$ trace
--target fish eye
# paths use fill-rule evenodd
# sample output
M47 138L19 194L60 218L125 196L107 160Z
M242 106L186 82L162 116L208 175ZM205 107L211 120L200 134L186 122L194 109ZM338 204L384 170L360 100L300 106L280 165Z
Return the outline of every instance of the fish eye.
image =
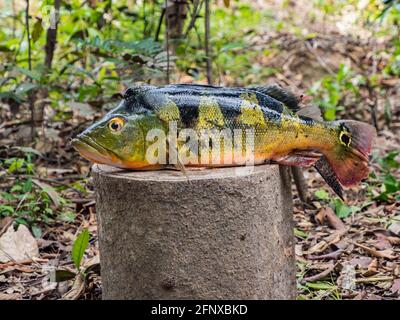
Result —
M349 134L350 133L345 132L341 132L340 135L340 139L341 143L347 146L349 146L351 142L351 138Z
M108 124L109 129L113 132L119 132L123 127L125 123L124 119L123 119L119 117L114 117L116 118L111 119Z

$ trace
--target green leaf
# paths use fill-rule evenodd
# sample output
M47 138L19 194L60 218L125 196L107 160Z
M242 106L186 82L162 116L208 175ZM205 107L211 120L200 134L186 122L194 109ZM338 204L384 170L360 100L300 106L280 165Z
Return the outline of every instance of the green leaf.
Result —
M296 228L294 228L294 235L297 237L304 238L304 239L308 237L308 233L304 231L300 230Z
M76 274L67 270L53 270L52 272L51 270L49 277L51 282L61 282L73 279L76 277Z
M15 146L11 148L18 150L19 150L24 153L29 153L34 154L40 157L43 157L42 153L39 151L31 147L23 147L19 146Z
M40 227L36 225L32 225L32 232L35 238L41 238L42 234L42 231Z
M390 124L392 120L392 109L391 104L389 99L386 99L384 105L384 115L386 123Z
M400 151L391 151L384 157L378 160L378 163L382 166L384 170L397 169L399 169L400 167L400 159L397 158L400 156Z
M16 70L25 75L34 80L40 80L40 73L38 71L34 70L30 70L25 68L19 67L17 67Z
M384 182L385 190L388 193L394 193L400 190L400 181L397 180L393 175L389 174L387 175L386 175L383 182Z
M335 199L333 203L336 215L340 218L346 218L352 214L357 212L361 210L361 208L357 206L349 206L342 202L343 201L339 199Z
M320 282L316 282L312 283L308 282L306 283L306 287L317 290L334 290L338 288L336 286L326 282L318 281Z
M39 38L43 31L42 21L41 20L37 20L34 25L33 27L32 36L32 40L34 44Z
M27 179L22 188L22 191L25 193L29 193L32 189L32 181L29 177L29 179Z
M0 214L3 215L13 214L14 212L14 208L10 206L6 205L0 205Z
M72 252L72 259L77 269L79 270L80 268L81 261L84 253L88 245L89 241L89 232L87 228L85 228L78 236L73 245Z
M15 158L14 160L9 167L8 170L9 173L12 173L21 169L23 166L25 162L24 159L20 158Z
M16 219L15 220L15 221L18 225L21 224L28 226L29 226L28 221L27 223L26 219L20 217Z
M74 212L68 211L69 212L64 212L59 215L58 218L59 220L67 222L74 222L75 218L76 218L76 214Z
M221 48L219 52L221 53L226 52L228 52L235 49L241 49L245 47L245 44L241 42L233 42L235 43L230 43L222 47Z
M327 192L323 189L319 189L314 193L316 197L320 200L329 200L330 198L329 193Z
M33 89L39 87L36 84L27 82L21 84L16 88L15 93L18 95L22 95L32 90Z

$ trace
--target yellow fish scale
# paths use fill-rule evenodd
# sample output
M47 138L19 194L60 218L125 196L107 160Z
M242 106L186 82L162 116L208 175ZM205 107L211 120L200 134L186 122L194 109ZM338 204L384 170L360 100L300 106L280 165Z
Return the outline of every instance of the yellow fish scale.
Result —
M216 100L210 97L201 97L199 106L198 115L197 130L206 129L211 129L217 126L222 127L225 123L223 114Z
M241 113L237 120L241 123L245 125L252 126L256 126L260 127L265 128L266 125L264 115L262 110L258 103L257 99L255 94L244 93L240 96L243 100L240 109L241 109Z
M303 123L301 119L296 115L284 112L281 116L280 122L270 121L265 117L261 107L259 105L255 94L251 93L245 93L241 95L242 103L240 108L241 112L236 121L240 124L253 128L254 132L254 148L255 162L261 162L279 155L285 155L296 149L315 148L328 149L331 145L335 143L335 136L328 130L324 124L316 122L311 126ZM212 130L207 132L214 144L214 148L202 149L199 142L199 161L206 158L212 160L212 149L215 148L215 142L219 141L220 150L219 154L220 160L220 165L227 164L234 154L235 159L240 155L246 155L246 143L245 134L243 131L241 150L236 150L233 141L228 141L230 148L227 148L226 140L221 138L221 132L219 129L234 119L225 119L218 103L215 99L208 97L202 97L200 100L196 130L199 135L202 130L213 129L217 129L217 137ZM160 118L165 121L180 121L180 116L179 107L170 99L165 105L158 110ZM180 150L185 143L180 143L178 147ZM180 152L185 152L184 147ZM203 154L208 151L208 155Z
M256 152L263 154L264 157L270 158L276 155L285 155L296 149L312 149L317 148L322 150L329 149L335 142L335 136L323 123L316 122L312 125L305 124L296 116L282 115L280 123L278 124L271 122L267 122L267 128L264 132L256 133Z
M178 107L175 103L175 102L169 99L168 99L167 103L159 108L158 108L157 112L160 119L166 122L173 121L179 121L180 119L180 112Z

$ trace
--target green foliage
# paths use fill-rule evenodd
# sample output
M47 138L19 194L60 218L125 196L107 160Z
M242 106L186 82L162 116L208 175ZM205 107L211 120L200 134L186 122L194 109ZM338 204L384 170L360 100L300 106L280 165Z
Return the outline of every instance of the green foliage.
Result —
M384 73L388 75L395 76L400 76L400 42L399 38L400 32L400 0L383 0L384 7L377 17L381 23L386 23L390 29L389 28L390 32L393 36L392 45L393 43L393 51L391 52L391 56L388 63L384 69Z
M388 63L384 69L384 73L388 75L395 76L400 76L400 45L399 34L393 40L393 51L390 58Z
M16 223L20 224L24 224L31 227L33 234L37 237L41 236L40 224L48 224L53 222L57 219L58 211L63 212L63 208L68 202L63 198L58 191L49 185L39 182L35 177L35 168L33 161L35 154L30 151L30 148L26 148L27 153L24 158L20 157L14 157L0 161L0 167L4 167L7 173L14 176L14 183L8 190L0 193L0 218L6 216L11 216L15 218ZM56 208L55 201L57 201L58 208Z
M338 287L335 283L333 279L327 280L307 281L303 281L310 267L310 264L298 261L296 262L298 271L296 276L297 280L297 289L302 293L298 295L298 300L321 299L325 298L332 299L336 300L341 298L340 292Z
M357 97L359 94L358 86L366 81L361 76L357 76L346 64L340 64L338 72L334 75L327 75L311 87L310 92L314 97L315 103L323 109L325 120L335 120L337 112L344 109L343 105L343 99L350 94Z
M28 153L26 160L25 158L15 158L15 157L7 159L4 162L5 166L9 168L6 170L10 173L20 173L33 174L34 172L34 166L32 162L31 161L31 157Z
M212 11L211 26L211 39L213 71L219 75L224 75L228 80L230 79L243 85L254 83L254 76L257 82L267 81L265 80L277 71L273 68L269 68L263 67L256 63L257 57L261 57L273 53L269 47L264 50L256 50L250 45L249 40L253 34L272 28L275 29L281 28L281 22L275 19L274 13L266 10L260 11L255 11L249 3L245 3L241 1L237 1L234 7L219 6ZM179 69L188 73L198 79L204 78L205 72L204 68L206 61L203 39L204 37L204 26L202 19L199 19L194 30L188 34L188 38L181 42L177 49L177 57L176 64Z
M375 200L383 201L387 202L400 201L400 180L396 178L394 173L400 169L400 151L393 151L386 154L383 158L375 159L378 157L375 153L374 158L378 163L380 167L380 171L371 173L370 177L371 183L370 192L372 196Z
M359 212L362 208L357 206L353 206L353 205L350 206L345 203L340 199L336 197L335 198L331 200L331 197L327 191L323 189L318 189L314 194L317 199L320 200L324 201L329 204L329 205L334 211L336 215L340 218L346 218L350 216L352 214Z
M304 239L308 237L308 233L302 230L295 228L294 229L294 235L297 237L302 238Z
M77 269L80 270L81 262L84 253L89 243L89 239L90 235L88 229L86 228L82 230L82 231L78 236L75 241L73 245L72 252L72 259Z
M329 194L326 190L322 189L317 189L319 190L316 190L314 194L317 198L317 199L322 200L329 200L330 198Z
M330 14L332 14L340 8L337 7L343 7L345 3L343 1L325 0L313 0L314 3L317 8L321 9L322 12L327 15Z
M121 90L121 84L131 85L135 82L159 78L164 76L166 65L166 55L161 45L150 37L155 28L154 23L148 24L145 20L151 16L156 19L160 13L160 8L156 3L141 10L140 6L135 6L134 10L124 5L112 5L107 12L107 23L100 29L99 24L108 1L97 2L95 6L79 1L61 2L60 19L57 32L57 47L51 68L47 69L44 65L46 37L47 30L43 28L43 21L49 18L48 10L53 4L46 1L40 1L38 11L32 11L30 22L32 57L32 70L28 70L28 48L25 29L20 26L12 33L11 22L8 26L5 19L0 34L0 89L0 100L13 101L20 103L29 100L29 94L43 88L48 90L51 104L56 110L65 105L64 101L72 101L89 102L93 105L103 105L105 101L110 101L115 93ZM10 23L12 11L2 13ZM22 9L19 13L20 20L25 19ZM139 13L144 15L146 19L138 19Z
M383 0L384 6L383 10L380 13L378 17L382 20L387 19L385 20L389 20L389 23L396 24L397 26L400 21L400 1L398 0Z
M361 209L360 207L356 206L349 206L346 204L341 200L337 198L333 200L332 204L331 204L336 214L339 218L346 218L352 214L353 214L360 211Z

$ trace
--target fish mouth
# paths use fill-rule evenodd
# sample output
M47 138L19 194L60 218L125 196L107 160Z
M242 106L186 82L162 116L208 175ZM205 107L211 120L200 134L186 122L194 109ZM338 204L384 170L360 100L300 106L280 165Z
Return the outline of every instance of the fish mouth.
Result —
M74 149L79 152L80 155L90 161L101 164L106 164L115 165L120 163L120 161L116 155L111 151L102 146L93 140L89 137L84 135L80 135L76 138L72 139L71 144Z

